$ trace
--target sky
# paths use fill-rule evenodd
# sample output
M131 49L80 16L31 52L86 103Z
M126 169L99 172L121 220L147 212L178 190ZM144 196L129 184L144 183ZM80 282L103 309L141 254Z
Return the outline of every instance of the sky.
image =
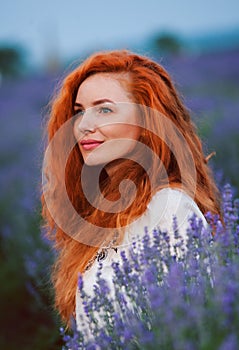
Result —
M96 0L7 0L0 0L0 44L9 43L19 44L26 49L28 59L33 63L42 64L48 55L55 55L62 59L77 57L82 53L96 49L124 48L131 43L143 40L160 31L169 31L181 35L198 35L203 33L239 27L239 0L202 0L198 1L188 0Z

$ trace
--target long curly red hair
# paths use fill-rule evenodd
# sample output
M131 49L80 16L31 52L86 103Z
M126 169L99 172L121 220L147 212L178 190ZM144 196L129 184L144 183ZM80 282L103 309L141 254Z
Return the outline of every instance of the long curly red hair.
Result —
M64 321L68 322L74 313L77 278L79 272L83 273L89 261L95 254L106 237L97 231L97 226L111 228L120 228L129 223L144 212L152 196L155 191L166 186L184 188L194 199L203 213L210 211L214 213L220 213L218 193L203 153L201 142L196 132L188 111L184 106L168 74L162 66L150 59L124 50L95 53L66 77L59 92L52 102L50 116L47 123L48 143L50 144L57 132L74 115L74 104L78 89L82 82L90 76L99 73L115 73L124 80L124 85L133 98L135 103L149 108L160 113L173 123L175 128L167 129L162 120L146 109L144 119L144 129L139 140L149 147L161 160L160 165L152 159L148 160L147 171L128 159L122 159L121 170L113 179L108 179L106 172L102 171L99 180L101 190L104 196L110 200L114 207L114 202L120 198L119 185L122 179L130 179L136 184L137 190L136 198L130 206L122 211L117 209L115 213L97 210L97 198L95 198L95 205L91 205L84 196L81 180L81 173L84 162L77 144L75 140L64 170L64 178L59 176L62 166L62 155L64 151L64 137L57 145L54 152L48 156L48 163L44 170L45 179L54 176L54 185L43 188L42 201L42 212L48 236L53 240L58 253L52 274L55 291L55 306L59 311ZM54 216L47 206L46 197L51 198L55 213L63 217L67 221L75 222L64 209L64 204L62 192L66 188L69 199L77 214L86 219L78 229L79 235L76 240L61 228L54 220ZM189 167L181 141L182 137L186 142L192 155L196 173L196 181L194 189L194 180ZM188 174L183 184L180 169L182 165ZM83 238L91 234L93 245L85 244ZM86 222L95 223L95 232L91 233ZM68 137L74 140L73 131ZM177 160L173 150L177 149ZM168 178L164 180L165 170Z

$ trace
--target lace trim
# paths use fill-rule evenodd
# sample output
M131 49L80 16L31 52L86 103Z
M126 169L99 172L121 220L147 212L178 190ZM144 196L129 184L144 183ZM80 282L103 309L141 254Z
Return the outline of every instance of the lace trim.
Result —
M85 269L85 271L87 271L91 268L95 261L100 262L106 259L108 255L109 250L112 249L117 253L118 250L116 246L115 248L114 246L117 242L118 236L119 238L119 233L117 232L115 232L114 237L105 248L100 249L93 258L89 260Z

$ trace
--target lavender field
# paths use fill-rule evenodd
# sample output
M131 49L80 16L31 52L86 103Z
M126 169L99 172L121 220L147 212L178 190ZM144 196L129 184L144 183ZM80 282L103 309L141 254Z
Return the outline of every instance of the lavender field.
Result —
M47 243L41 236L40 225L40 207L39 202L41 179L41 164L43 144L43 122L47 112L47 105L62 73L59 73L57 77L44 74L35 75L16 80L2 81L0 88L0 168L1 189L0 196L0 305L1 323L0 348L9 349L60 349L62 341L59 332L59 319L52 309L52 298L49 280L50 265L53 258ZM188 107L197 126L203 141L205 153L216 152L216 156L210 161L220 185L228 181L232 184L235 194L239 193L239 54L239 50L231 52L212 53L199 56L183 56L176 58L159 59L163 66L170 72Z
M178 84L178 87L182 93L187 107L191 110L191 114L198 128L199 133L202 138L205 152L207 155L215 150L216 156L212 159L211 163L217 172L222 172L224 180L231 182L237 188L239 188L239 179L238 175L239 171L239 75L239 50L232 52L223 52L219 54L211 54L195 57L186 57L169 62L168 68Z

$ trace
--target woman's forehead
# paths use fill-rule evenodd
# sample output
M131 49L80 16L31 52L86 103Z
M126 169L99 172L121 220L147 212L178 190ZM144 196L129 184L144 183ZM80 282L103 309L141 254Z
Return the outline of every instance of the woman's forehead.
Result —
M104 99L111 99L115 102L126 102L131 101L129 94L129 92L126 88L126 76L122 74L118 73L97 73L85 79L79 87L77 92L76 101L78 103L92 103L93 100Z

